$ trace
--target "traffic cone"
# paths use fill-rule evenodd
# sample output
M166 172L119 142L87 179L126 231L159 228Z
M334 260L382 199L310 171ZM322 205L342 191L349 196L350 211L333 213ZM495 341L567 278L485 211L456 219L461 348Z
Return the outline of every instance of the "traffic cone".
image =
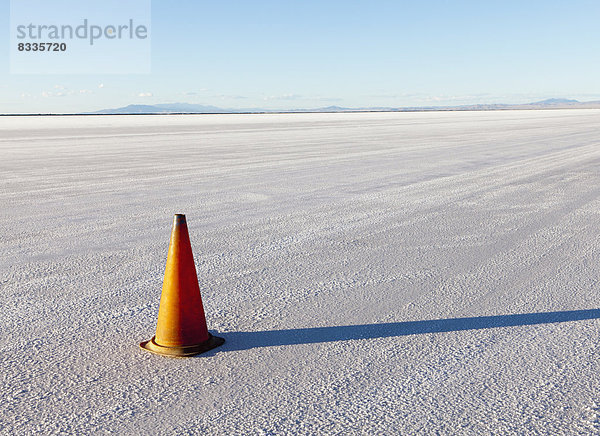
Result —
M177 213L174 218L161 297L156 331L156 335L149 341L140 343L140 347L153 353L175 357L182 357L195 355L207 351L223 344L223 338L213 336L208 332L187 226L185 215Z

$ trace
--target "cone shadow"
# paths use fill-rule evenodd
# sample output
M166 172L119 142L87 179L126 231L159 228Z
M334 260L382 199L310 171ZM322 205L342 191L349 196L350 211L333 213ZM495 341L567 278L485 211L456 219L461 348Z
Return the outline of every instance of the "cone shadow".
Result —
M381 338L472 330L545 324L600 319L600 309L565 311L472 317L374 324L338 326L250 332L237 332L221 333L226 339L226 344L215 352L238 351L264 347L288 345L293 345L352 340Z

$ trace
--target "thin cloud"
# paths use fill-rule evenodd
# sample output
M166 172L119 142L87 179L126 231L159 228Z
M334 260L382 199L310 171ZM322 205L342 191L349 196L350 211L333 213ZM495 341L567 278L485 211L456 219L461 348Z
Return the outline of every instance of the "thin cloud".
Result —
M263 97L264 102L265 101L276 100L282 100L286 101L303 99L303 98L300 94L286 93L288 94L278 95L267 96Z
M218 95L214 95L210 97L212 97L221 98L219 99L225 100L229 99L238 100L246 99L249 97L240 95L233 95L222 94Z
M412 98L422 96L425 94L417 93L388 93L390 94L384 93L380 93L378 94L374 94L368 95L365 97L372 98L391 99L408 98Z
M61 92L43 91L41 95L45 98L62 97L73 94L70 91L69 93L60 91Z
M278 98L281 100L297 100L302 98L302 96L297 94L285 94L281 96Z
M318 101L333 102L342 102L343 100L342 98L332 97L327 97L317 96L319 97L314 97L313 99Z
M200 94L201 93L208 91L208 89L206 88L201 88L196 91L192 91L184 92L181 94L188 96L195 96Z

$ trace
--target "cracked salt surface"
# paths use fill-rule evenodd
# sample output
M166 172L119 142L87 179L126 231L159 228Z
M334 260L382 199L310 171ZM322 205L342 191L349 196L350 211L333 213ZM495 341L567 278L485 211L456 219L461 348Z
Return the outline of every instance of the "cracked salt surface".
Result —
M479 112L95 117L0 117L0 293L0 379L2 386L0 433L232 434L587 434L599 432L600 237L600 111L593 110ZM223 347L193 359L169 359L142 352L136 344L153 336L173 213L186 213L210 330L228 339Z

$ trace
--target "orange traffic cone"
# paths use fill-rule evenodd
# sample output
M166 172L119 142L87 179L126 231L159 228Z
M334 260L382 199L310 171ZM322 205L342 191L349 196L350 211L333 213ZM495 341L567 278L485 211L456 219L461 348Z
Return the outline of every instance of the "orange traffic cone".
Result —
M207 351L223 344L225 339L213 336L208 331L188 232L185 214L176 214L174 218L161 297L156 334L150 341L140 343L140 347L151 352L167 356L180 357L190 356Z

